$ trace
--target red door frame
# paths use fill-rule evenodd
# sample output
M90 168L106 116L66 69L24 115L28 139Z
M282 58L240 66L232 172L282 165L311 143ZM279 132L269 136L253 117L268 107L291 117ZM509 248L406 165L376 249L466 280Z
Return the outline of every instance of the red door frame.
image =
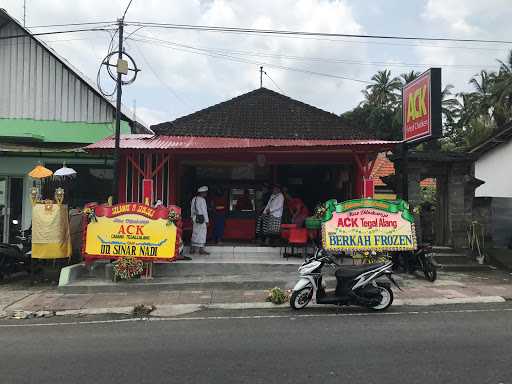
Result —
M164 183L164 166L168 165L167 191L168 201L163 203L169 205L176 205L179 197L181 170L181 161L187 158L191 158L199 160L212 158L212 154L192 154L178 157L167 152L161 151L149 151L145 152L144 170L139 166L138 161L134 160L133 155L139 156L140 151L134 151L123 154L121 158L121 165L119 189L120 202L126 202L127 188L132 188L139 181L139 175L145 180L161 179ZM312 161L309 157L313 157L315 161L322 162L332 161L336 163L345 163L351 160L355 163L355 173L354 194L356 198L367 197L373 197L373 192L371 174L375 165L376 161L369 161L370 155L374 155L378 152L362 151L353 151L349 153L320 153L316 152L311 154L298 152L285 154L279 153L266 155L267 163L273 167L279 164L298 164ZM256 154L250 153L219 153L214 155L216 160L237 161L243 161L247 159L256 159ZM153 190L155 183L143 182L144 189L142 195L148 198L151 205L156 195ZM129 165L133 171L132 186L127 186L127 172ZM148 155L158 154L155 166L153 166L153 156Z

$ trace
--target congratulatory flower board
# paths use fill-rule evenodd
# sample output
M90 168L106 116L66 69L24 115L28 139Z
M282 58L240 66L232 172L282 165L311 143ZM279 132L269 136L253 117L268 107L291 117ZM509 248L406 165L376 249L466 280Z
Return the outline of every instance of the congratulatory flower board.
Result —
M417 246L413 215L410 213L408 205L405 201L400 200L393 202L383 200L361 199L339 203L335 200L328 201L325 205L325 213L322 219L322 241L324 249L331 251L362 251L366 250L383 251L414 250Z
M85 211L87 218L84 231L85 237L83 252L85 258L116 258L129 256L149 260L169 260L176 257L179 244L181 229L180 210L177 206L153 208L149 206L137 203L126 203L112 206L100 205L88 207Z

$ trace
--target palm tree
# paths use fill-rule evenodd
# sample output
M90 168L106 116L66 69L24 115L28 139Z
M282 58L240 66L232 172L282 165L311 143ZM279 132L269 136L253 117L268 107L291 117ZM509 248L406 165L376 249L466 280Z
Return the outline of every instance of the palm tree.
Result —
M387 108L395 108L399 100L399 92L402 86L400 79L396 77L392 77L390 71L386 69L386 70L377 72L371 79L374 83L367 86L363 93L365 97L365 103Z
M441 92L441 111L445 121L445 124L450 124L454 122L456 118L457 111L460 106L460 102L454 95L452 92L454 86L448 83Z
M476 106L480 114L488 116L492 114L492 109L493 103L491 99L494 77L494 73L489 73L485 70L481 70L480 73L471 78L469 82L473 86L475 90L473 93L476 102Z
M512 49L509 54L508 63L498 60L500 64L499 72L493 77L493 91L492 100L494 104L497 125L501 126L512 120Z
M401 80L403 84L403 85L407 84L412 81L416 79L420 74L419 72L412 70L410 72L404 73L400 75Z
M512 94L512 49L509 54L508 62L506 63L500 60L497 61L501 64L500 66L498 74L496 78L496 82L499 86L499 101L503 102L506 97L511 104L512 102L511 98Z

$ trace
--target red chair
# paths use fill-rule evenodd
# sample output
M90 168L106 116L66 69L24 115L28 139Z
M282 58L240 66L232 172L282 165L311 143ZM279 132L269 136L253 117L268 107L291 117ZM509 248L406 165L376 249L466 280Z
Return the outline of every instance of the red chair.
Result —
M281 224L281 238L287 241L290 235L290 230L298 227L297 226L296 224Z
M305 228L291 228L288 239L288 244L291 248L291 254L287 254L285 249L284 257L288 258L290 256L296 256L294 252L295 248L302 248L304 251L304 257L306 258L307 254L308 236L308 230Z

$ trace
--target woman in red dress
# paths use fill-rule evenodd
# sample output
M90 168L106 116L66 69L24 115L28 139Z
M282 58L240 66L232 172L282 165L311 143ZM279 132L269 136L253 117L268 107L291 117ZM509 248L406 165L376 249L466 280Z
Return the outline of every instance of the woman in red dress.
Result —
M297 197L291 197L287 202L287 206L290 212L291 216L291 223L297 225L297 227L302 227L306 218L310 215L310 211L301 199Z

